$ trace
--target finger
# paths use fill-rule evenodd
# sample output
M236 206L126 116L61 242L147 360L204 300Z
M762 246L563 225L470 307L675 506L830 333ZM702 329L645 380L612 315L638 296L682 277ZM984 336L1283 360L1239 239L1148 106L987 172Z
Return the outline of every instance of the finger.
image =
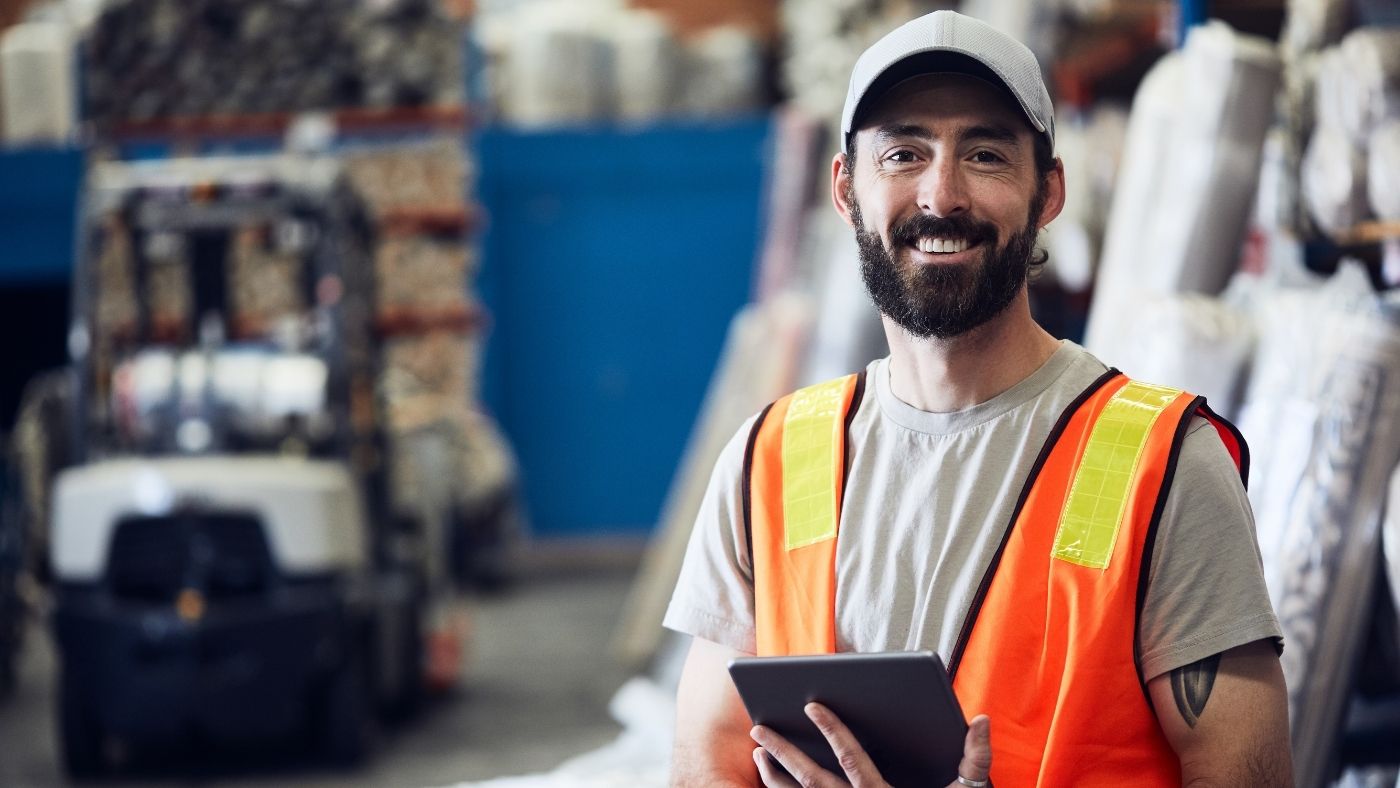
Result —
M797 747L768 727L760 725L752 728L750 733L752 739L784 768L797 784L811 788L818 788L822 786L842 786L846 783L835 775L819 766Z
M838 763L853 786L876 785L882 781L880 774L866 752L843 722L830 710L818 703L808 703L804 710L826 739L837 758Z
M753 757L758 768L763 785L769 788L800 788L799 784L788 776L780 772L774 761L762 747L757 747L753 752Z
M989 779L992 757L990 741L990 719L985 715L978 715L970 722L964 745L964 754L958 769L960 776L972 781L983 781Z

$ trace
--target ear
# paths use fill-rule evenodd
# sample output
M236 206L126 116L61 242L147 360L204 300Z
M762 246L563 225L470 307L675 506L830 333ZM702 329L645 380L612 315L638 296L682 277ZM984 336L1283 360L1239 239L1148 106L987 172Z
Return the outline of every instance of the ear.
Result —
M838 153L833 158L831 165L832 172L831 185L831 199L836 210L848 226L854 227L851 208L847 199L849 192L851 174L850 169L844 166L848 154Z
M1061 213L1065 204L1065 180L1063 163L1061 159L1056 157L1054 169L1045 175L1046 199L1037 222L1038 228L1043 229Z

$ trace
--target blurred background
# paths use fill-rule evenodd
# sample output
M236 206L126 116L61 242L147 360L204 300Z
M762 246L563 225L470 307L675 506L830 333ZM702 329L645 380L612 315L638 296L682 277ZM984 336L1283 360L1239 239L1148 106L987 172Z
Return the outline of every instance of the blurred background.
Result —
M1400 5L1390 0L476 0L0 0L0 414L4 497L0 504L0 785L44 786L102 777L114 784L664 786L677 675L687 643L659 626L712 463L741 421L792 388L856 370L888 351L856 270L854 239L828 205L829 165L851 65L868 43L919 13L954 6L1031 45L1053 94L1069 204L1041 239L1051 262L1030 289L1037 319L1134 376L1199 392L1240 426L1254 451L1249 484L1270 591L1282 622L1299 785L1400 785L1400 506L1388 508L1400 438Z

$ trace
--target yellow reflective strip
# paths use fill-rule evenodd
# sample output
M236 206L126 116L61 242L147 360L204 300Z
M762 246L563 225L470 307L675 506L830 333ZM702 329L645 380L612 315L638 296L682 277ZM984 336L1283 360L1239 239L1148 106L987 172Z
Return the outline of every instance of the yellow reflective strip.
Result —
M1130 381L1110 399L1093 427L1060 517L1052 556L1087 567L1103 569L1109 565L1126 505L1130 485L1152 427L1162 412L1181 392L1175 389Z
M782 453L783 512L786 548L790 550L836 537L838 515L836 501L839 438L844 428L842 408L847 379L842 378L802 389L793 394L784 423Z

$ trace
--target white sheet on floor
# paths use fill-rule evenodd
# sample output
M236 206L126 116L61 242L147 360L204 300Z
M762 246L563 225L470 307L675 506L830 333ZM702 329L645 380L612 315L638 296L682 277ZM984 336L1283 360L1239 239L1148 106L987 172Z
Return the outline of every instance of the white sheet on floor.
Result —
M532 775L505 777L483 781L458 783L454 788L662 788L668 784L675 709L674 693L645 678L636 677L623 684L608 705L612 716L625 727L616 740L596 750L573 757L550 772Z

